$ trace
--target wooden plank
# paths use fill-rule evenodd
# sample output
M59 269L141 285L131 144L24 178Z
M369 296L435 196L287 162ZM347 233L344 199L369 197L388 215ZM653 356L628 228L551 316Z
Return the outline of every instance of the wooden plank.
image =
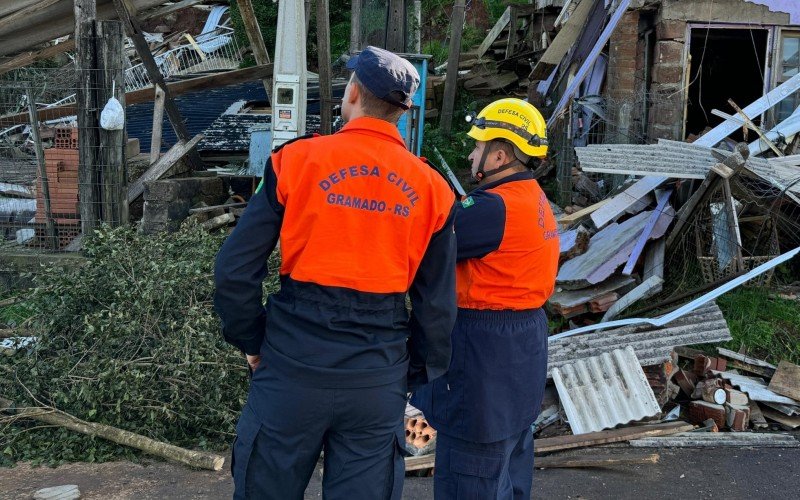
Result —
M143 194L145 182L158 179L162 176L178 161L186 155L190 150L194 149L198 142L203 138L202 134L198 134L188 142L180 141L173 146L166 154L159 159L157 163L153 165L138 179L130 184L128 191L128 202L130 203Z
M458 79L458 70L461 39L464 21L465 11L465 0L456 0L454 4L451 20L451 37L450 41L441 117L439 123L440 129L445 136L449 136L452 124ZM510 12L510 8L506 8L506 12Z
M159 157L162 145L163 120L164 106L164 97L165 95L161 87L155 86L155 94L152 129L150 155L150 165L155 164Z
M47 9L63 0L41 0L36 3L4 17L0 17L0 31L4 30L17 25L20 23L25 23L32 16L43 10Z
M547 122L548 127L552 125L560 116L569 101L591 71L598 56L603 49L625 13L630 5L631 0L620 0L619 3L600 36L587 57L583 61L577 73L569 83L550 117Z
M614 223L603 229L591 238L588 251L584 254L567 261L561 265L557 278L557 283L565 289L576 289L581 288L602 282L614 273L617 267L625 263L634 247L637 237L647 222L652 212L643 212L619 224ZM664 233L674 217L674 211L669 206L661 215L649 237L658 238Z
M590 216L594 212L611 201L611 197L603 200L588 207L586 207L571 214L561 216L557 220L559 224L566 225L570 225L581 220L582 218Z
M611 456L603 455L595 456L587 455L563 457L553 456L540 457L535 460L534 467L538 469L571 468L585 468L608 467L623 465L655 464L659 462L661 456L657 453L653 453L642 456Z
M638 200L645 196L662 184L666 179L662 177L648 176L638 180L624 191L615 196L612 201L592 213L590 217L596 228L601 229L624 212L630 207L638 202Z
M165 94L165 111L177 137L185 142L190 140L189 132L178 108L172 99L171 93L165 83L164 79L144 37L141 27L134 16L134 8L129 0L113 0L117 13L125 28L126 33L131 40L153 85L161 87ZM199 169L204 165L196 151L190 150L187 159L190 169Z
M644 249L645 245L650 238L650 236L658 220L665 208L673 191L671 190L665 190L659 194L656 208L642 232L622 272L623 275L630 276Z
M769 407L761 408L762 415L767 419L771 420L778 423L786 429L794 430L800 427L800 416L792 416L786 415Z
M433 468L435 464L435 453L432 454L419 456L405 457L405 472Z
M594 0L582 0L545 51L534 67L530 75L530 80L542 80L546 79L555 66L560 63L570 49L574 46L581 34L594 4Z
M189 214L202 213L222 209L237 208L246 207L248 203L246 202L239 202L235 203L231 203L219 205L201 207L189 209Z
M619 315L623 311L638 301L649 297L660 291L664 281L662 277L652 276L644 281L639 285L625 295L619 298L606 312L601 321L602 322L610 321Z
M643 276L645 280L651 277L656 276L660 278L664 278L664 271L665 239L661 238L652 243L649 247L645 257ZM660 292L660 287L658 291Z
M507 7L494 26L489 32L479 47L477 53L477 58L481 58L504 29L510 22L511 18L511 8ZM463 2L461 2L462 6Z
M666 423L621 428L576 435L561 436L534 440L534 450L536 454L546 453L561 450L587 447L648 437L665 436L690 431L695 427L685 422L679 421Z
M577 290L562 290L554 293L548 300L548 305L555 308L569 308L584 304L618 290L635 284L635 280L630 277L618 276L614 276L597 285Z
M784 156L783 152L778 149L773 142L768 139L762 132L760 128L756 126L743 110L731 99L728 99L728 102L741 117L745 122L750 129L756 132L759 137L780 157Z
M257 18L253 7L252 0L236 0L239 8L245 29L257 65L265 65L271 62L269 56ZM267 77L262 80L268 97L272 92L272 87L271 78Z
M729 178L723 177L721 181L723 192L724 204L728 229L728 245L733 245L733 256L736 261L736 271L746 271L742 251L742 245L737 213L735 207L731 188ZM722 268L727 267L719 262L720 250L725 247L718 245L718 262Z
M32 89L29 85L26 90L30 119L31 134L33 139L34 144L39 176L44 204L45 220L47 239L47 247L54 250L58 248L58 231L53 218L51 207L51 201L49 183L44 154L39 129L39 122L36 115L35 108L35 97Z
M143 14L139 17L144 20L152 18L161 17L171 13L191 7L205 2L205 0L183 0L178 2L158 8L142 13Z
M774 375L774 371L778 368L776 366L761 359L755 358L720 347L717 350L719 354L731 360L737 360L745 364L767 369L771 370L771 374L767 376L770 378Z
M779 364L768 386L769 389L778 394L788 397L800 402L800 367L783 359Z
M75 48L75 38L50 46L40 50L25 52L0 62L0 75L4 74L16 69L30 65L37 61L45 59L49 59Z

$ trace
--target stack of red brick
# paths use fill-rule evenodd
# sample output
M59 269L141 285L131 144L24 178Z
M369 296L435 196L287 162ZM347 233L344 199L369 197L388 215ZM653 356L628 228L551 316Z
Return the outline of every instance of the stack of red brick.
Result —
M78 197L78 165L79 161L78 144L78 128L73 128L56 128L54 147L44 150L46 171L49 188L50 204L53 217L58 224L72 224L79 218ZM40 177L37 181L37 205L36 222L43 225L46 221L45 207L41 179Z

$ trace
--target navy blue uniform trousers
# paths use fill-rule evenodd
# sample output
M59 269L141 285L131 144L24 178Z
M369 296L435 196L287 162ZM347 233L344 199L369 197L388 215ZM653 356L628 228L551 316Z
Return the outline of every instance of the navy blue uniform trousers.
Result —
M542 310L506 311L459 309L456 324L451 337L453 351L450 366L446 374L415 392L411 401L437 431L437 454L434 480L436 499L529 499L533 470L533 440L530 427L540 412L546 380L548 330L546 316Z
M254 374L247 403L238 422L231 467L235 486L234 499L267 499L286 500L301 499L322 450L324 451L323 498L361 500L401 499L404 470L404 442L403 417L406 400L406 379L386 385L363 388L319 388L304 386L281 377L267 366L260 366Z

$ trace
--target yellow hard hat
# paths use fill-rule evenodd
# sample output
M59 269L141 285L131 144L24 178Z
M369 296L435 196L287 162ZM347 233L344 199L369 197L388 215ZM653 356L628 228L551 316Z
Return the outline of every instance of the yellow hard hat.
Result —
M467 121L473 125L467 135L478 141L489 141L497 139L504 139L514 144L523 153L532 157L543 157L547 155L546 122L541 113L531 104L520 99L512 98L504 98L487 105L477 116L473 113L467 116Z

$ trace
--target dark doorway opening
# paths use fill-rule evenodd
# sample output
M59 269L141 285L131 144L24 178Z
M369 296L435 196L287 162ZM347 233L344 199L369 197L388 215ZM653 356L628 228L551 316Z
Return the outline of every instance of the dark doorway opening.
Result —
M708 127L714 127L724 119L711 114L713 108L731 115L737 114L728 103L728 99L732 99L736 104L743 108L763 95L768 33L766 29L692 28L690 44L691 66L689 81L686 124L686 135L700 134ZM729 137L736 141L744 140L741 129ZM760 117L751 117L756 124L760 124ZM749 132L748 138L754 141L755 133Z

